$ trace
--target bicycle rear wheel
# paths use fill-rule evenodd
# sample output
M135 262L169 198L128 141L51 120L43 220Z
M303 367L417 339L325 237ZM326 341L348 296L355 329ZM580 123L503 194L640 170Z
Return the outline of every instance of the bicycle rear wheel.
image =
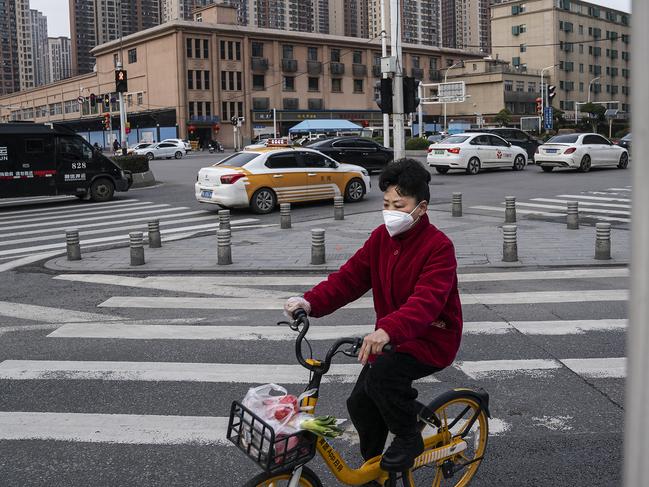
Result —
M427 425L422 432L423 441L439 432L449 431L452 438L462 437L466 443L466 449L452 456L438 460L415 470L413 475L416 486L449 487L466 487L475 475L481 463L486 450L488 438L488 419L486 411L482 408L479 399L474 395L466 391L458 390L452 390L443 394L427 407L434 414L441 424L439 428Z
M272 474L262 472L246 483L245 483L243 487L287 487L292 476L292 472L288 472ZM310 469L304 465L299 482L299 487L324 487L316 474Z

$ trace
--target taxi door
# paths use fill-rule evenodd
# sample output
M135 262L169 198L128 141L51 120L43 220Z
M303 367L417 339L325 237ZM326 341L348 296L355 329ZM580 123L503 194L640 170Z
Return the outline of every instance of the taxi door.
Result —
M491 144L495 152L495 157L494 166L500 166L509 167L513 166L514 156L514 151L505 140L497 136L490 135Z
M296 151L291 151L269 155L265 163L266 170L266 183L276 192L278 203L295 202L307 200L308 196L306 169Z
M330 199L336 196L343 194L345 186L345 173L337 169L338 164L333 160L321 153L304 151L299 153L307 170L307 180L309 191L309 196L313 199Z

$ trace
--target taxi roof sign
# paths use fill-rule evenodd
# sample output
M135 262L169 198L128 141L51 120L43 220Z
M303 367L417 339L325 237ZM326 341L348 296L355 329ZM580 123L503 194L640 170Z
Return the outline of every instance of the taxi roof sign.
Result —
M269 147L289 147L290 145L289 140L286 138L274 138L272 139L268 139L266 142L266 146Z

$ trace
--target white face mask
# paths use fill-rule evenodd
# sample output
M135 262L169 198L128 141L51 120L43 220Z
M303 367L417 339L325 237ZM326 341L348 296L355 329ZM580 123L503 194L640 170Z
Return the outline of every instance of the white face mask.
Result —
M387 231L391 237L401 234L411 228L416 222L412 215L416 211L419 206L419 204L412 212L408 213L396 210L383 210L383 216Z

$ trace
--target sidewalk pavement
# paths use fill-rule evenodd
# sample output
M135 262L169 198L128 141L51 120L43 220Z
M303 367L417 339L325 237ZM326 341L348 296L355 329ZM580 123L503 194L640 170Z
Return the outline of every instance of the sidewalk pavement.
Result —
M145 246L145 265L130 267L130 252L128 247L83 252L81 261L68 261L64 255L45 262L46 268L59 272L241 272L307 272L322 273L337 270L365 241L373 229L383 223L381 211L348 215L341 221L334 221L333 217L294 224L292 229L281 230L279 224L261 228L232 227L232 265L217 265L217 242L215 234L165 242L163 235L163 248L151 249ZM470 214L453 218L445 205L429 210L430 221L447 234L454 243L459 267L467 269L561 266L627 265L630 259L630 230L611 229L612 260L594 260L595 246L595 227L583 226L578 230L567 230L565 224L526 219L518 220L518 250L519 262L511 263L502 262L502 219L496 217ZM311 231L314 227L326 229L326 265L311 265Z

